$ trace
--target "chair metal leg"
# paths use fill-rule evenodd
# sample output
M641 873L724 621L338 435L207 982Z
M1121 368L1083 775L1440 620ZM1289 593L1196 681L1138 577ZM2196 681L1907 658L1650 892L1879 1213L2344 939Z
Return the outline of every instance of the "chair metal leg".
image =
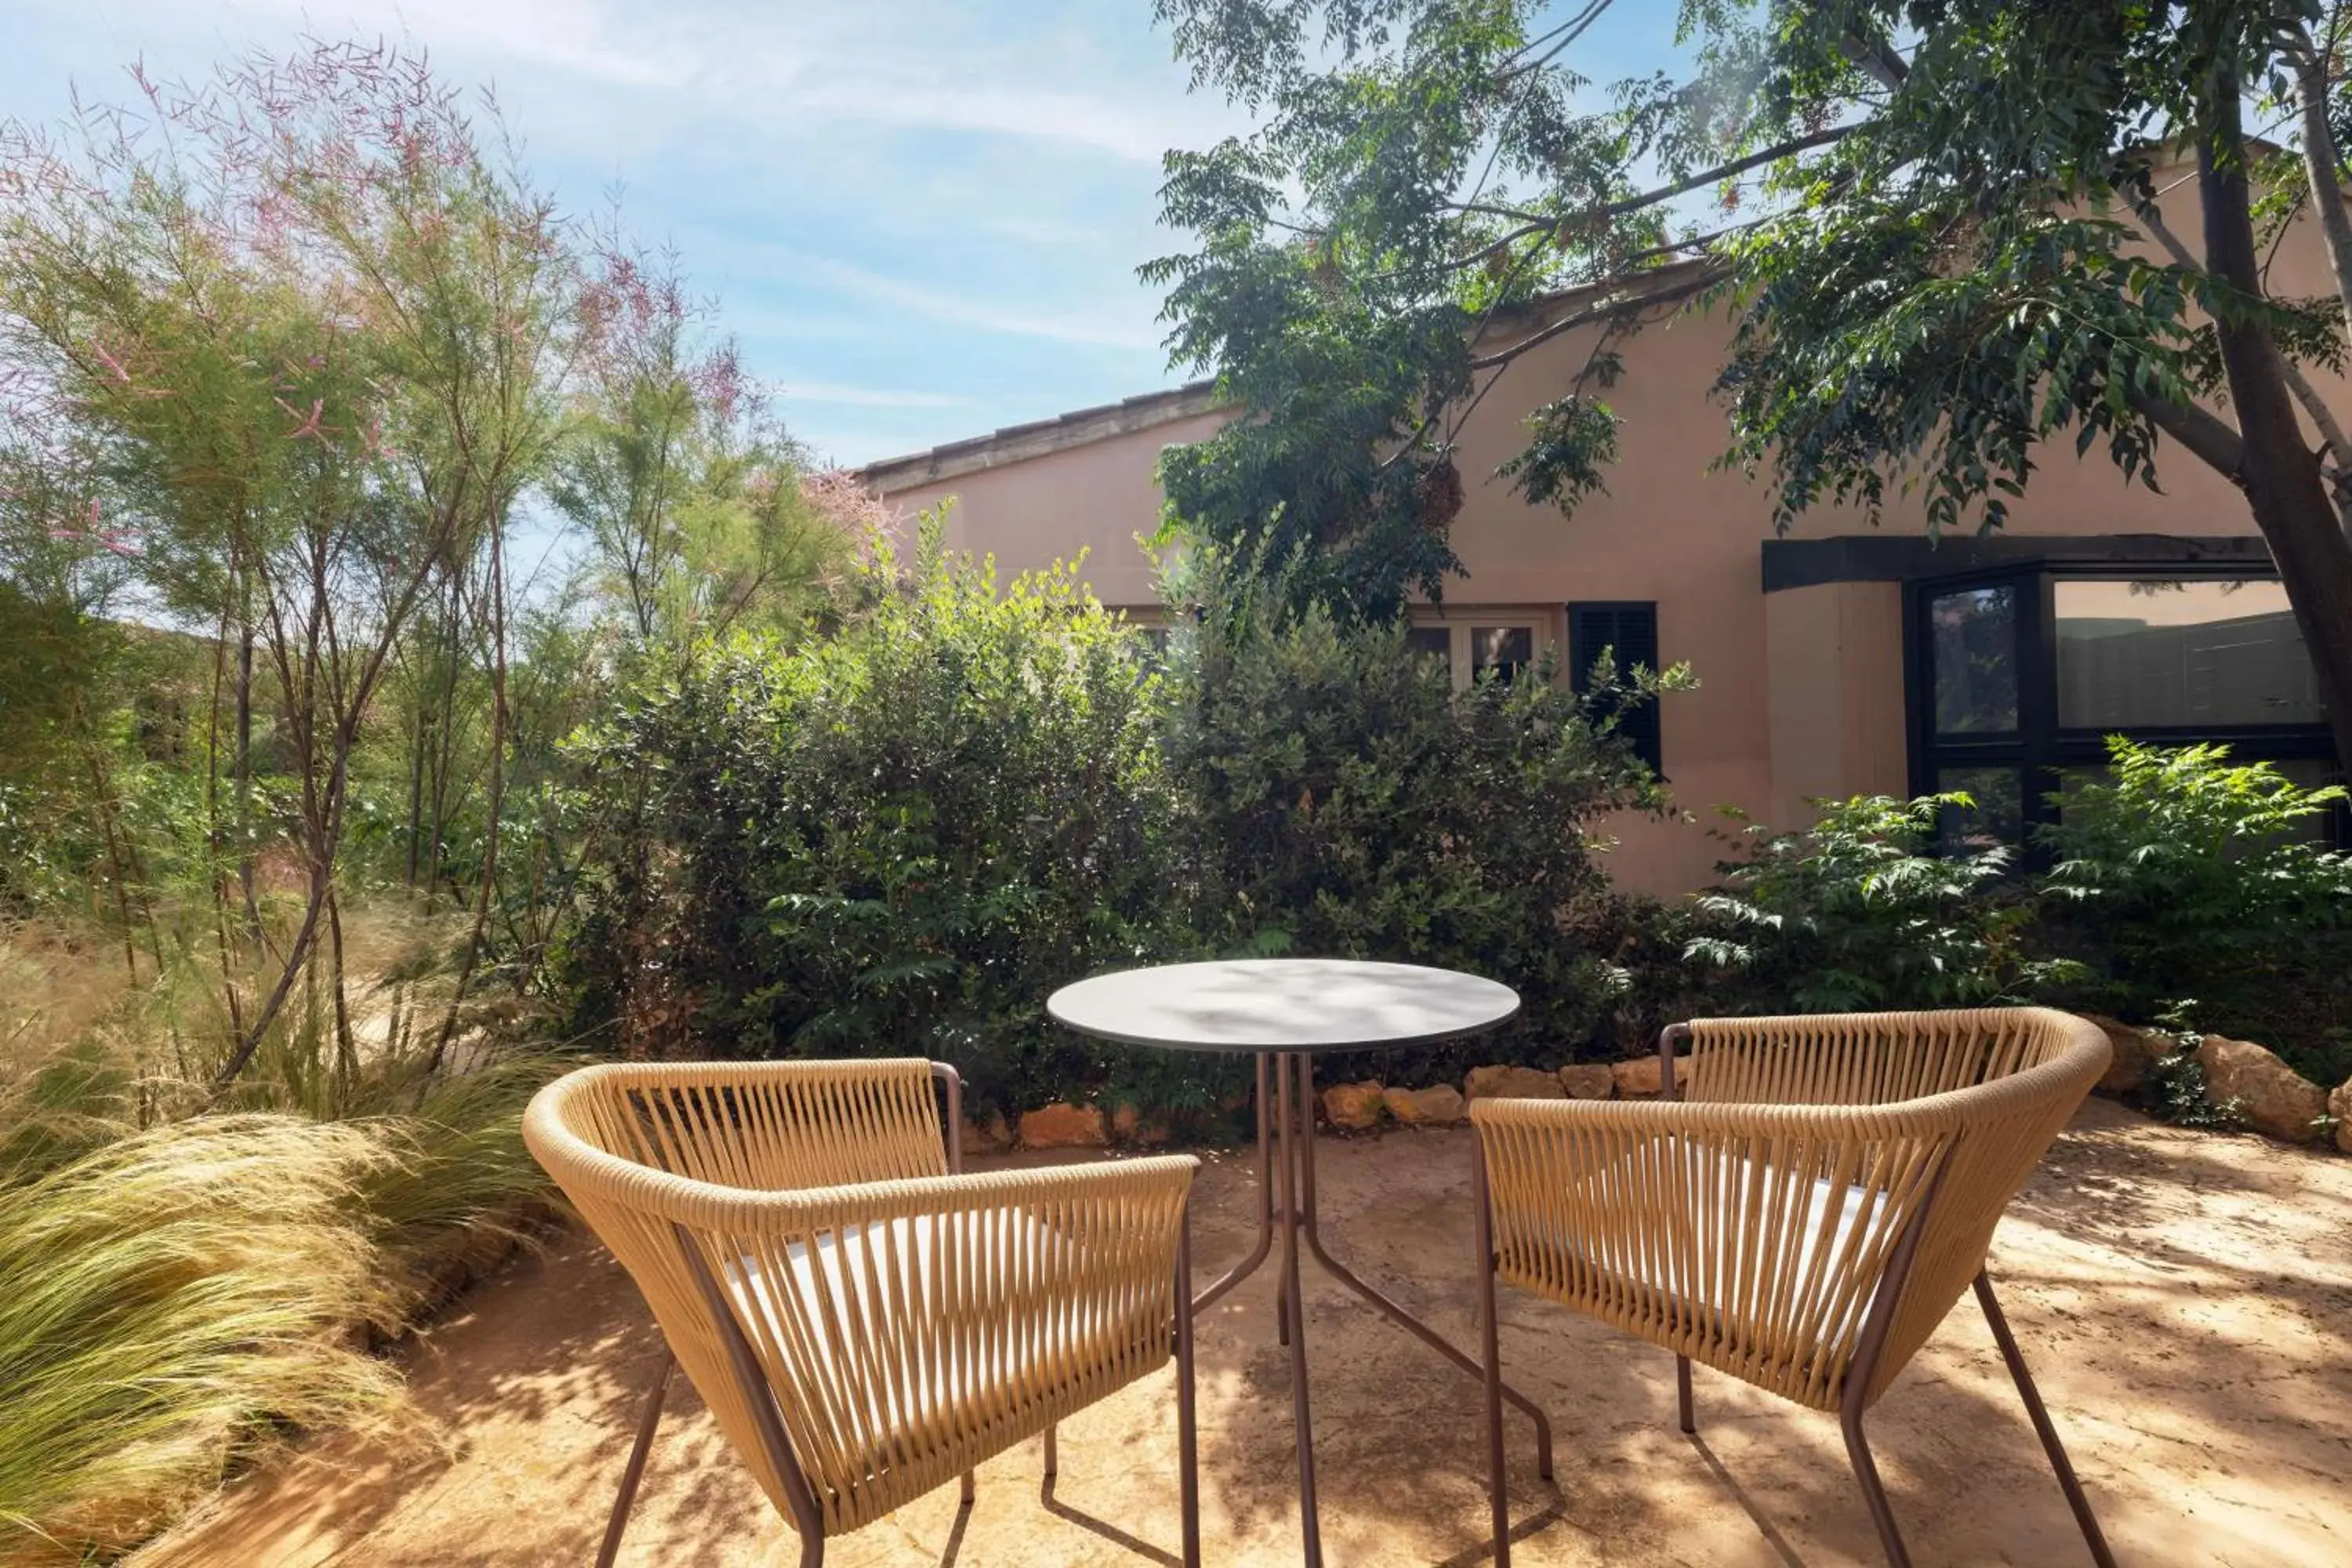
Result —
M1685 1435L1696 1435L1691 1363L1686 1355L1676 1354L1676 1379L1679 1430Z
M1503 1423L1503 1386L1500 1369L1495 1256L1484 1146L1474 1143L1474 1228L1476 1268L1479 1283L1479 1311L1493 1546L1496 1568L1510 1568L1509 1524Z
M1201 1557L1197 1447L1196 1370L1193 1316L1190 1309L1192 1288L1189 1199L1180 1224L1174 1296L1174 1348L1177 1376L1181 1531L1182 1568L1200 1568ZM1049 1462L1052 1455L1053 1435L1049 1426L1047 1439Z
M663 1409L667 1390L677 1363L665 1348L660 1369L645 1403L633 1444L595 1562L598 1568L610 1568L616 1557Z
M1988 1273L1980 1268L1973 1282L1975 1294L2093 1558L2100 1568L2115 1568L2115 1561L2025 1363L1990 1284Z
M1891 1568L1911 1568L1911 1561L1900 1533L1863 1430L1860 1409L1850 1408L1842 1414L1842 1426L1851 1461Z

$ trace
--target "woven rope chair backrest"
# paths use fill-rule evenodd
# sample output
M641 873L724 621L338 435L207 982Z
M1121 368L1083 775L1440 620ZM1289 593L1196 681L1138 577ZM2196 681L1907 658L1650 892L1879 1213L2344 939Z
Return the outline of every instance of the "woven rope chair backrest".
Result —
M646 1065L604 1068L565 1100L577 1135L609 1154L698 1181L766 1191L942 1175L949 1169L930 1064L920 1058L890 1058L866 1062L788 1062L714 1068L710 1064Z
M1045 1423L1166 1363L1172 1348L1172 1257L1193 1162L1187 1158L948 1176L927 1062L883 1062L588 1068L542 1089L525 1118L529 1146L638 1285L678 1361L772 1502L798 1524L812 1510L824 1536L854 1530L953 1477ZM740 1377L710 1296L714 1285L757 1370ZM791 1452L778 1463L768 1436L779 1423Z
M1823 1409L1838 1408L1881 1281L1924 1211L1906 1288L1893 1308L1865 1397L1873 1401L1947 1312L1979 1267L2002 1209L2106 1063L2108 1042L2096 1027L2045 1009L1987 1009L1969 1012L1696 1021L1677 1102L1479 1101L1475 1107L1493 1201L1498 1265L1506 1278L1792 1399Z
M1988 1008L1966 1010L1706 1019L1690 1023L1692 1058L1676 1068L1680 1097L1696 1101L1756 1104L1864 1106L1901 1102L1987 1083L2054 1058L2071 1040L2066 1016L2035 1008Z

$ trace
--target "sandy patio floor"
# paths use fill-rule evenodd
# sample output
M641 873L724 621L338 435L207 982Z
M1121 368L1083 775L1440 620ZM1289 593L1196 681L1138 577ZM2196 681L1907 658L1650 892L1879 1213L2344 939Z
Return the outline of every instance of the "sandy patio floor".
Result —
M2095 1101L2061 1141L2002 1226L1992 1262L2011 1318L2119 1557L2125 1563L2352 1563L2352 1161L2160 1126ZM409 1352L416 1399L445 1433L443 1451L320 1440L255 1474L138 1559L139 1566L572 1563L591 1561L659 1342L628 1280L593 1241L569 1237L494 1279ZM1559 1445L1559 1487L1536 1481L1529 1427L1512 1421L1513 1505L1524 1564L1822 1564L1878 1560L1834 1422L1699 1370L1697 1442L1674 1431L1672 1357L1537 1300L1506 1298L1502 1334L1508 1374L1551 1414ZM1309 1270L1309 1339L1327 1561L1338 1565L1472 1563L1485 1559L1482 1440L1476 1385ZM951 1486L832 1546L838 1568L1033 1568L1171 1563L1177 1540L1171 1378L1163 1373L1064 1425L1059 1486L1042 1499L1034 1442L982 1468L977 1505L961 1525ZM2088 1562L1974 1303L1966 1299L1872 1416L1873 1444L1919 1563L2044 1564ZM1467 1131L1457 1130L1323 1140L1319 1160L1327 1240L1370 1280L1471 1344ZM1202 1321L1203 1526L1209 1563L1283 1564L1299 1561L1286 1363L1272 1334L1273 1268L1264 1269ZM622 1558L632 1564L792 1564L795 1544L687 1390L674 1396ZM1238 1258L1249 1243L1255 1173L1238 1154L1214 1156L1203 1172L1196 1242L1203 1279Z

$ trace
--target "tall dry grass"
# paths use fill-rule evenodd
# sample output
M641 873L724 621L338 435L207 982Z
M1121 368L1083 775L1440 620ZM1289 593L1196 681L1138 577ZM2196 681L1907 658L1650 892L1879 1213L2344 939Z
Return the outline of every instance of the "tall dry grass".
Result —
M289 1007L248 1069L225 1095L210 1085L226 1037L216 976L192 961L131 984L119 956L58 929L0 928L0 1567L103 1560L140 1542L209 1490L255 1442L286 1429L389 1420L400 1411L398 1377L365 1347L400 1330L500 1255L545 1212L545 1182L519 1139L521 1108L554 1064L509 1042L526 1033L520 1021L468 1018L454 1050L437 1056L436 928L390 910L354 918L343 1009L322 984Z
M77 1563L132 1545L213 1486L239 1446L279 1426L381 1419L397 1405L397 1376L357 1348L352 1324L391 1321L399 1305L378 1247L352 1219L366 1183L396 1167L404 1157L383 1128L237 1114L167 1124L105 1143L0 1194L0 1563Z

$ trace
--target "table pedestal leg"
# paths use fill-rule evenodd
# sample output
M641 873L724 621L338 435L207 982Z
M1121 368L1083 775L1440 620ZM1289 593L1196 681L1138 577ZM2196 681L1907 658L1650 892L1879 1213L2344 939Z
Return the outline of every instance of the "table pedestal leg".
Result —
M1257 1117L1258 1173L1257 1234L1251 1251L1234 1267L1193 1298L1192 1310L1196 1316L1230 1291L1262 1265L1271 1252L1276 1215L1276 1191L1273 1167L1274 1123L1271 1114L1273 1091L1269 1080L1270 1057L1260 1053L1255 1063L1255 1102Z
M1320 1238L1315 1178L1311 1058L1303 1053L1259 1055L1256 1065L1260 1188L1258 1236L1249 1255L1193 1300L1196 1314L1230 1291L1267 1259L1279 1238L1277 1322L1282 1342L1288 1347L1299 1476L1305 1563L1320 1568L1321 1560L1300 1275L1302 1257L1310 1258L1334 1279L1472 1378L1486 1381L1486 1367L1334 1258ZM1499 1397L1532 1418L1537 1431L1539 1473L1546 1481L1555 1477L1549 1421L1532 1400L1504 1384Z
M1297 1110L1293 1098L1292 1074L1278 1058L1276 1066L1278 1080L1275 1100L1277 1111L1276 1144L1280 1172L1280 1205L1282 1269L1279 1312L1288 1345L1302 1514L1304 1561L1308 1568L1322 1568L1307 1357L1299 1275L1299 1240L1302 1201Z
M1471 1377L1485 1380L1485 1368L1476 1361L1356 1275L1330 1255L1320 1239L1315 1181L1314 1148L1311 1120L1301 1141L1301 1226L1309 1256L1333 1278ZM1531 1418L1537 1429L1539 1477L1548 1481L1554 1479L1552 1436L1548 1417L1533 1401L1505 1384L1502 1398ZM1294 1058L1299 1099L1306 1103L1311 1119L1312 1058L1301 1053Z

